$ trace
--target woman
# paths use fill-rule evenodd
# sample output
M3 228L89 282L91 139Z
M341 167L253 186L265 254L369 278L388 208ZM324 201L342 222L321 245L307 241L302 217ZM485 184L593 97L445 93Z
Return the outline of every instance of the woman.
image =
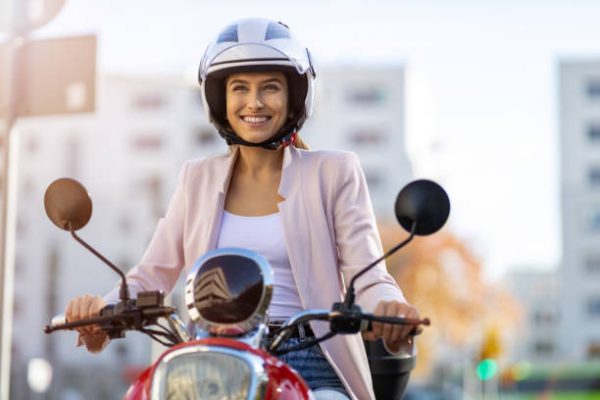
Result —
M133 294L142 290L171 290L182 270L187 271L198 257L210 249L231 246L248 248L262 253L273 266L275 274L273 299L269 314L270 323L276 324L304 308L328 308L343 297L344 287L357 272L383 253L364 177L356 156L347 152L309 151L297 134L311 111L315 73L308 50L295 39L288 27L280 23L262 19L246 19L227 26L208 47L201 63L199 74L204 107L211 121L230 146L230 153L201 160L188 161L183 167L166 215L159 223L154 236L141 262L127 276ZM300 372L319 398L352 398L365 399L374 397L366 356L360 335L338 335L317 347L285 356L284 360ZM380 315L418 317L417 309L406 303L399 288L381 263L356 281L357 302L366 310ZM105 304L117 301L117 289L103 298L86 296L70 301L66 314L69 321L96 315ZM364 335L368 340L383 338L388 350L394 352L408 336L410 328L375 323L373 332ZM97 328L81 328L80 339L90 351L100 351L108 341L106 335ZM287 345L292 345L311 335L321 336L327 331L327 326L312 323L298 330Z

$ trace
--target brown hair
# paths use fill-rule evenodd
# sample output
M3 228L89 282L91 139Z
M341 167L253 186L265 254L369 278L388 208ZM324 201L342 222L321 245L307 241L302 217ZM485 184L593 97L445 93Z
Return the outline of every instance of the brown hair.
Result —
M295 148L306 150L310 150L310 148L302 139L298 134L296 137L296 139L294 145Z

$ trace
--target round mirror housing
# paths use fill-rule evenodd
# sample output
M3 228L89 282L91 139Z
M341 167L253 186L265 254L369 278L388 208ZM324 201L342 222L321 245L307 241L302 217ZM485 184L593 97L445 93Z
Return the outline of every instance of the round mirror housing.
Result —
M429 180L416 180L405 186L400 192L397 197L395 205L395 212L397 220L404 229L410 232L412 227L413 222L417 222L415 235L428 235L436 232L443 227L448 218L450 210L450 202L448 196L443 188L438 184Z
M46 190L44 198L44 204L47 215L52 222L61 229L69 231L69 223L73 230L78 230L85 226L90 220L92 213L92 201L85 187L75 180L70 178L60 178L51 183Z
M273 279L272 270L268 262L262 255L245 249L233 248L225 248L210 251L197 260L187 277L185 292L185 298L190 318L202 329L212 334L222 336L236 336L250 331L260 324L266 322L267 312L271 299L273 287Z

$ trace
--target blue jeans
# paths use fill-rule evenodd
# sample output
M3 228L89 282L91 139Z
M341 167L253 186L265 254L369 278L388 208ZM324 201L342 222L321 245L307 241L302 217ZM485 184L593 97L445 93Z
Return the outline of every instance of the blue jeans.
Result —
M325 357L319 345L315 345L305 349L284 354L278 357L283 361L297 371L304 379L312 391L316 391L320 389L328 389L333 390L342 394L349 398L350 397L340 379ZM310 339L290 338L281 344L280 349L286 349L304 342Z

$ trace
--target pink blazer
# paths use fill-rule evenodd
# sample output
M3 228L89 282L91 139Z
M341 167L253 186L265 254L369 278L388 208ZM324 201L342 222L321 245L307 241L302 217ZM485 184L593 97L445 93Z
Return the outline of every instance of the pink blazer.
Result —
M278 204L291 266L303 308L329 309L333 303L343 298L344 287L359 270L383 254L382 248L365 179L357 157L354 153L335 151L305 151L288 146L284 153L281 181L278 193L285 200ZM177 186L165 216L159 222L153 237L140 263L128 273L132 294L144 290L171 290L181 272L186 272L201 255L216 246L223 214L225 195L238 150L235 145L231 153L200 160L188 160L181 170ZM357 335L339 335L321 344L324 352L341 378L352 397L361 400L374 398L369 368L361 336ZM401 290L381 263L356 281L357 302L364 310L372 311L380 300L404 300ZM325 323L313 323L312 327L316 335L321 336L329 330ZM119 295L116 288L106 296L107 302L115 302Z

